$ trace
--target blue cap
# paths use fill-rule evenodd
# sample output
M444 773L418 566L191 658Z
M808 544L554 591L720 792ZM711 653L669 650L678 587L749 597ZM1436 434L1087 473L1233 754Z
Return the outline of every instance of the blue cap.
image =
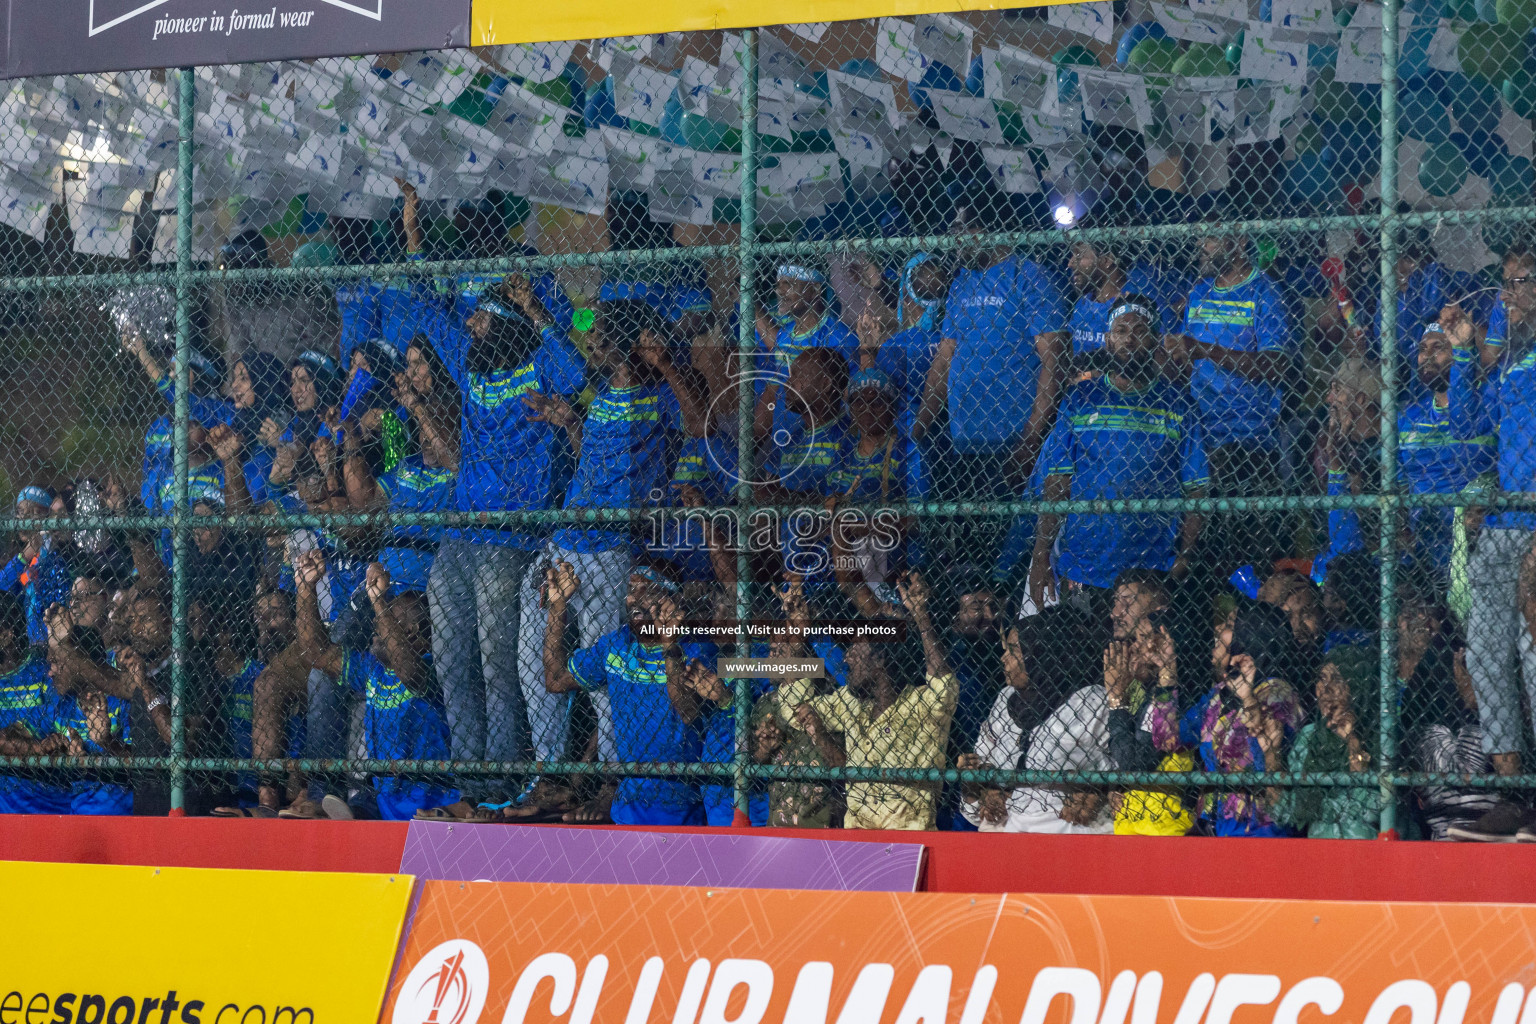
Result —
M475 307L476 312L485 311L499 318L514 321L527 322L527 317L498 301L489 291L481 295Z
M847 390L849 395L868 388L874 388L889 396L894 397L896 389L889 375L878 369L870 368L857 371L850 378Z
M51 508L53 497L52 493L44 487L32 485L23 488L17 496L16 503L18 507L23 502L30 502L45 508Z
M707 288L701 289L679 289L673 291L668 314L669 318L675 321L681 318L684 314L698 312L707 313L713 310L711 291Z
M297 361L309 365L314 371L331 376L335 376L337 372L336 364L331 358L322 353L312 350L306 350L297 355Z
M1261 584L1256 571L1252 565L1244 565L1236 570L1229 579L1232 586L1241 593L1252 600L1257 600Z
M609 302L627 300L641 300L661 312L665 303L666 291L662 286L648 282L604 281L600 287L599 302Z

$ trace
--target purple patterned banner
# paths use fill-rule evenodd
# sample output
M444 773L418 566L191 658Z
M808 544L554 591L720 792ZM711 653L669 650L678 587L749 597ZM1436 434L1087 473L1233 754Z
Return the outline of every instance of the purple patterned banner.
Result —
M784 838L762 835L665 833L627 830L411 822L399 870L420 878L467 881L636 884L778 889L915 892L925 854L922 845Z

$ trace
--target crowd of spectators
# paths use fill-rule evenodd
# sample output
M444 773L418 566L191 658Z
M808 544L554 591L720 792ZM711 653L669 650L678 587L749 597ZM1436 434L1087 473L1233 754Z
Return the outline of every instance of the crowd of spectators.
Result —
M199 340L190 363L188 496L194 514L383 513L347 528L197 527L185 547L185 752L197 758L468 762L458 773L192 772L190 812L241 817L359 817L1106 833L1374 838L1379 826L1383 710L1397 720L1397 767L1449 776L1521 774L1536 693L1536 513L1476 508L1475 495L1527 491L1536 461L1536 253L1516 242L1483 279L1445 269L1423 237L1405 233L1398 261L1400 372L1384 384L1369 281L1347 295L1321 272L1322 246L1262 260L1254 240L1213 228L1191 251L1073 238L1039 252L967 239L1007 228L1000 196L975 187L951 203L952 248L860 263L861 308L841 302L825 262L802 257L770 267L755 315L757 353L739 358L737 313L690 270L659 281L631 269L604 282L589 313L549 273L351 280L311 307L324 332L252 284L225 298L223 336ZM172 741L171 531L22 531L0 578L0 754L166 757ZM162 334L129 323L120 340L166 403L147 430L138 492L118 474L20 491L16 516L172 511L174 366ZM14 769L0 777L0 811L164 814L166 774L97 761L88 769ZM1446 781L1398 791L1400 832L1426 838L1536 841L1536 818L1516 795ZM1157 499L1372 494L1380 489L1382 401L1396 398L1398 488L1407 495L1464 495L1381 522L1380 506L1170 513ZM723 628L746 619L792 624L784 637L743 641L753 656L820 661L823 677L720 678ZM1169 773L1167 785L938 783L920 773L940 769ZM911 502L1142 500L1125 512L918 514ZM1360 773L1361 785L1187 786L1177 772ZM734 799L738 701L748 700L750 761L803 772L757 783L744 813ZM631 510L627 519L402 521L391 514L553 511ZM1382 672L1382 540L1396 566L1397 669ZM816 637L816 623L902 622L900 641ZM417 197L406 185L400 227L410 259L426 253ZM740 389L752 388L752 465L738 464ZM642 774L562 773L570 761L646 764ZM912 770L908 779L838 782L841 768ZM767 508L743 524L714 510L748 497ZM243 266L265 259L259 234L230 249ZM533 760L555 768L509 777L495 764ZM1354 264L1370 266L1370 241L1354 240Z

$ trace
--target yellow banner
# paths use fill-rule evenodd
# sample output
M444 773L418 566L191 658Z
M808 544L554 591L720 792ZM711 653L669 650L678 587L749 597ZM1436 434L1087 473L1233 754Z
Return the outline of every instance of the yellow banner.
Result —
M562 3L537 4L524 0L473 0L472 46L557 41L679 31L726 29L813 22L829 22L880 17L1052 5L1063 0L1021 0L1004 4L959 2L952 0L786 0L659 0L648 4L615 4L610 0L566 0Z
M0 862L0 892L5 893L6 921L0 935L0 1022L19 1024L376 1024L413 884L412 876L190 869L95 865Z

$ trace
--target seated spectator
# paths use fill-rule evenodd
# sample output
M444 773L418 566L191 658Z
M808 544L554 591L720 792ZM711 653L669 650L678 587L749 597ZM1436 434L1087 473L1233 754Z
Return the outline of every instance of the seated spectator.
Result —
M56 728L58 695L50 678L47 661L29 648L26 615L20 600L8 593L0 593L0 753L8 757L86 752L80 743ZM70 813L70 788L45 780L45 775L25 773L0 775L0 814L55 814Z
M244 759L254 758L254 684L268 664L296 643L297 633L293 596L277 589L266 589L253 601L253 614L248 621L231 614L219 617L213 630L217 641L214 668L219 677L229 747L233 757ZM215 817L276 817L276 810L259 802L256 777L253 773L240 773L236 781L236 803L216 808L210 814ZM286 757L302 757L302 716L288 717L283 752Z
M1007 687L999 694L977 737L975 752L957 759L957 767L966 770L1000 768L1047 772L1104 771L1114 767L1108 756L1107 712L1104 685L1092 684L1075 690L1058 703L1057 686L1041 678L1035 631L1027 629L1028 646L1016 628L1004 640L1002 665ZM967 785L961 804L962 813L981 831L1032 832L1059 834L1103 834L1113 830L1112 816L1102 793L1091 787L1020 786L1015 788Z
M1132 295L1111 312L1107 350L1111 367L1105 375L1077 386L1067 398L1044 452L1046 500L1204 497L1209 480L1201 424L1192 405L1177 386L1157 376L1158 317L1151 300ZM1041 514L1036 528L1034 558L1030 574L1030 597L1039 608L1061 580L1073 599L1099 603L1120 572L1130 568L1152 568L1182 578L1189 570L1193 548L1204 526L1204 516L1114 513L1069 515Z
M857 361L858 340L852 331L833 315L825 273L819 266L788 263L779 266L775 286L778 319L761 307L757 313L757 328L761 352L760 369L764 383L756 405L754 432L757 439L782 448L798 426L795 415L795 384L790 375L801 355L812 348L835 351L849 367Z
M0 591L22 599L28 640L33 645L45 644L48 638L46 614L51 607L67 601L73 581L65 558L54 550L48 531L19 531L17 535L21 550L0 568ZM14 505L17 519L42 519L50 516L54 494L42 487L28 486L20 492Z
M295 568L299 585L296 606L297 644L311 669L318 669L364 697L364 747L367 758L379 760L446 760L448 756L448 730L441 707L430 700L430 625L423 595L409 590L391 598L391 581L378 562L368 566L367 592L376 619L372 642L367 650L351 650L332 644L326 634L315 596L315 587L325 574L324 554L314 550L301 556ZM422 812L458 802L459 791L429 782L398 776L373 777L379 816L386 820L408 820Z
M1277 674L1277 667L1294 662L1294 640L1287 617L1278 609L1262 603L1242 605L1222 628L1217 645L1224 663L1218 666L1218 682L1182 715L1178 704L1167 695L1157 694L1152 699L1154 720L1178 721L1178 730L1156 736L1159 747L1167 753L1182 748L1199 750L1202 770L1213 773L1283 771L1287 750L1303 718L1296 691L1290 682ZM1268 797L1222 788L1206 795L1201 818L1207 827L1220 836L1259 836L1287 834L1267 811Z
M1379 760L1380 652L1370 645L1341 645L1328 653L1316 681L1316 714L1298 730L1286 760L1289 772L1300 774L1364 773L1373 771ZM1374 839L1378 835L1381 812L1379 791L1372 787L1302 787L1272 788L1270 814L1275 823L1293 828L1309 838Z
M1345 645L1374 645L1378 642L1380 619L1380 569L1375 560L1360 551L1337 558L1322 591L1322 609L1328 626L1323 641L1324 653Z
M930 366L942 341L940 326L944 319L944 301L953 276L944 261L932 253L918 253L904 264L898 285L897 332L890 333L887 322L870 310L860 314L857 323L859 369L879 369L891 379L897 395L897 429L905 436L911 437L922 400Z
M914 573L899 587L901 599L922 639L925 659L926 685L899 688L880 649L868 643L855 643L848 648L849 684L829 694L814 697L811 680L802 679L789 683L780 693L781 717L789 724L804 729L798 709L806 706L830 731L844 733L848 766L918 769L943 767L945 747L959 687L941 646L928 609L929 587ZM939 785L862 782L848 785L845 827L931 831L935 826Z
M548 615L543 652L544 684L552 695L606 689L611 703L617 759L624 762L691 763L700 760L700 736L692 723L700 716L703 698L688 682L687 665L694 659L710 664L715 656L713 646L680 642L672 632L683 621L677 584L649 568L631 573L625 598L627 623L566 658L564 641L569 604L582 585L572 565L561 560L547 570L543 598ZM617 784L609 811L613 823L644 825L701 825L705 819L697 785L662 778L626 777Z
M1178 725L1167 713L1179 706L1180 666L1176 644L1168 624L1171 602L1166 584L1152 571L1131 568L1117 578L1110 609L1111 639L1103 652L1103 682L1107 704L1107 747L1111 764L1123 771L1193 771L1195 759L1176 740ZM1120 796L1113 823L1116 834L1184 836L1194 828L1194 817L1180 786L1128 790Z
M1067 308L1052 277L1035 262L1008 246L988 248L966 243L958 250L961 267L949 289L941 331L943 339L933 359L913 434L921 440L943 411L948 411L950 443L955 451L935 485L945 499L983 500L1011 498L1033 467L1055 416L1059 392L1059 374L1067 337ZM953 233L972 237L1012 228L1012 208L1005 196L983 189L956 203ZM997 539L990 528L981 540L989 561Z
M792 728L779 718L777 693L761 697L754 709L751 736L753 761L758 764L786 767L841 768L848 760L842 745L806 705L797 710L797 728ZM777 828L841 828L846 809L840 786L829 780L774 780L768 785L766 826Z
M1404 696L1399 715L1410 767L1419 772L1452 775L1487 775L1493 772L1491 760L1484 751L1478 718L1476 693L1466 666L1465 639L1451 626L1444 604L1425 595L1421 588L1399 587L1398 634L1398 681ZM1499 803L1497 790L1434 785L1414 791L1424 839L1453 841Z

